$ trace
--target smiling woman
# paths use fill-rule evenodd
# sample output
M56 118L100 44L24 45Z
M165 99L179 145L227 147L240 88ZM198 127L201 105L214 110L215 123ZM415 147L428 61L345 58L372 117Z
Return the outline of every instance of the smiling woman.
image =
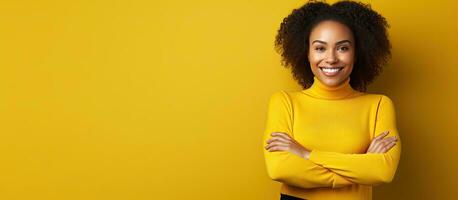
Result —
M338 22L330 20L328 20L318 24L313 30L310 35L311 46L307 56L310 63L312 72L317 76L318 80L330 86L335 86L339 85L349 77L353 69L354 57L354 41L352 33L348 27Z
M390 56L390 46L386 29L388 25L384 18L365 4L357 2L347 1L338 2L332 5L321 2L310 1L284 19L278 32L275 45L282 56L283 65L291 67L294 78L305 88L301 91L280 91L273 94L269 101L267 121L263 139L265 160L268 174L271 179L282 182L281 199L372 199L372 186L392 182L399 162L401 151L401 145L396 125L396 116L393 101L383 94L371 94L365 92L367 87L379 74Z
M340 45L336 39L337 37L351 41L352 53L354 53L353 63L354 68L350 76L351 80L350 83L353 88L361 91L365 91L370 83L382 72L382 68L387 62L391 55L391 45L388 38L387 29L389 25L383 16L371 9L370 5L351 1L343 1L330 5L323 2L310 1L301 7L293 10L291 14L284 19L280 26L275 42L275 47L282 57L282 64L286 67L291 67L293 76L303 88L309 88L313 83L313 79L314 75L310 54L316 55L315 52L336 53L335 50L346 50L346 47ZM340 32L323 29L323 27L329 27L328 24ZM312 49L310 45L326 44L326 46L321 45ZM326 54L329 56L338 55L332 54ZM333 41L322 41L325 39ZM326 42L335 42L329 44ZM319 36L324 38L316 38ZM338 47L342 49L334 49ZM316 39L318 43L314 42Z

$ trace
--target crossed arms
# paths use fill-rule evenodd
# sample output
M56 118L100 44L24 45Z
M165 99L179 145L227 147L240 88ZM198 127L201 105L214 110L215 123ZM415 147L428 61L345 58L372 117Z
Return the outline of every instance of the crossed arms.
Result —
M326 187L337 188L352 184L375 185L391 182L395 174L400 157L401 145L397 131L394 107L392 102L387 96L383 96L380 100L376 124L376 134L387 130L391 131L386 135L398 137L397 144L384 153L347 154L343 153L324 151L316 149L311 150L308 156L299 156L288 151L269 151L264 148L264 155L268 174L271 179L290 185L303 188L309 188ZM293 138L292 131L292 124L291 103L286 93L282 91L276 93L270 98L269 103L266 128L264 133L263 142L263 146L269 140L272 132L282 132Z

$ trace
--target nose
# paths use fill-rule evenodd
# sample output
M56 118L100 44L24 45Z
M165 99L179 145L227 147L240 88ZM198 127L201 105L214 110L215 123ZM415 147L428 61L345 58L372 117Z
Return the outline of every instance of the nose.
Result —
M337 57L335 56L335 52L332 50L328 51L328 52L325 59L327 63L333 63L337 62Z

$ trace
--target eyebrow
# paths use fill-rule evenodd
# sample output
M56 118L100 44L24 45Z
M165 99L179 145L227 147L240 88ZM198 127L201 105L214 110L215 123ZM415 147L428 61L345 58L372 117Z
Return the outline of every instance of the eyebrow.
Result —
M343 40L336 43L336 45L337 45L347 42L351 44L351 41L349 40ZM312 43L312 44L316 42L323 43L324 44L328 44L326 42L319 40L314 40Z

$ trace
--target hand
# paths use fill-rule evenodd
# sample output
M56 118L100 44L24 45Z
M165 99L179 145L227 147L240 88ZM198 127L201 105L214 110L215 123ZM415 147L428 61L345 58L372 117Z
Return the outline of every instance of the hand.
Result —
M302 158L308 159L309 157L310 152L304 147L295 140L288 135L288 134L280 132L275 132L271 133L271 138L267 140L267 144L264 148L271 152L278 151L288 151Z
M389 132L390 131L384 131L373 139L366 153L385 153L389 151L392 147L396 145L397 139L397 137L395 136L384 138Z

